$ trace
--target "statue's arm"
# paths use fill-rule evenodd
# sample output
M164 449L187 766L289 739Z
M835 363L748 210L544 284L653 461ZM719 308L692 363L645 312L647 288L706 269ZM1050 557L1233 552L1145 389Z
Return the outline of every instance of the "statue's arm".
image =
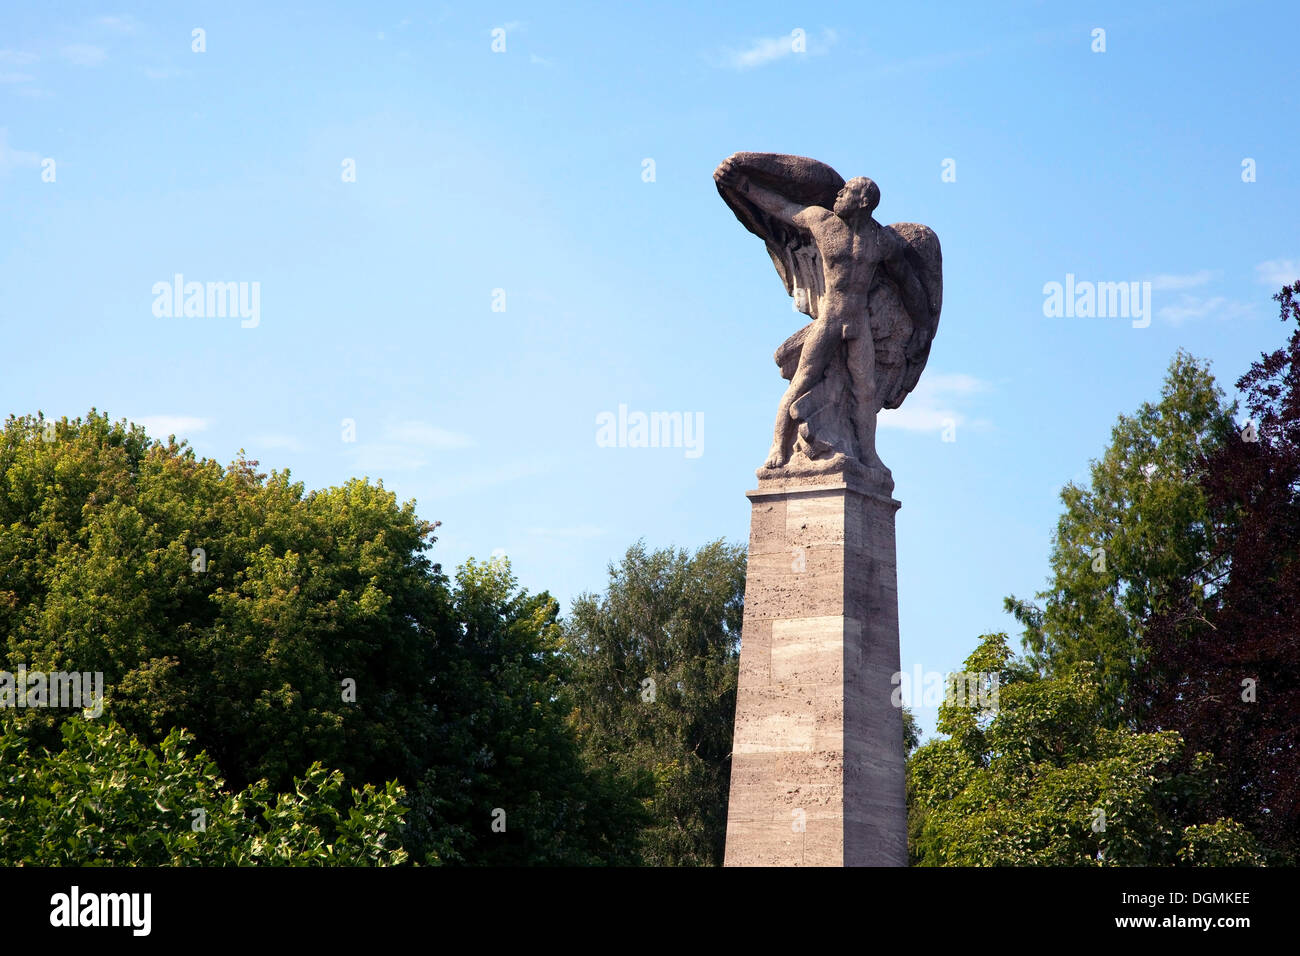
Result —
M785 223L796 225L795 217L804 212L808 207L792 201L773 190L750 181L744 181L738 191L763 211Z
M810 207L793 201L771 188L761 185L746 174L744 165L732 157L722 163L715 174L715 179L720 186L725 187L744 197L761 211L785 223L795 225L795 217Z

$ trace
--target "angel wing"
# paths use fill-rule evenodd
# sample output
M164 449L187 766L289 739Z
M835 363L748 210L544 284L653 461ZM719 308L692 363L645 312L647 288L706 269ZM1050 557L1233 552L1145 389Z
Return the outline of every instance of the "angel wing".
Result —
M818 299L824 291L824 275L818 251L810 233L793 223L774 216L748 199L744 191L746 184L751 183L776 193L798 207L816 205L831 209L845 180L828 165L806 157L770 153L738 152L721 164L714 176L719 193L745 228L762 239L788 294L795 298L797 308L815 319Z
M899 408L908 393L914 389L926 364L939 319L942 302L942 258L938 236L926 226L915 223L897 223L889 226L906 244L904 255L911 277L904 276L901 281L883 270L877 273L876 282L869 296L871 303L871 324L875 341L877 393L885 408Z
M825 279L818 249L810 233L786 217L777 216L747 198L746 189L752 184L780 196L794 209L815 205L831 210L845 181L832 167L811 158L770 153L738 152L724 161L713 175L720 195L746 229L763 239L772 262L798 309L815 319ZM877 396L886 408L897 408L916 385L927 361L932 340L937 329L942 301L942 262L938 237L929 227L914 223L898 223L889 227L904 241L907 267L899 278L879 269L871 293L869 322L874 340ZM786 380L793 377L809 327L805 326L784 342L774 357Z

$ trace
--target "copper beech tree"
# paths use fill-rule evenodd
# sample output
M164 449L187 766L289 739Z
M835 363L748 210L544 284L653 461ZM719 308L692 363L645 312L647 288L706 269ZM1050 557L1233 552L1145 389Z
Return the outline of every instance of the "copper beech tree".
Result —
M1261 357L1236 384L1250 418L1237 435L1200 459L1195 466L1209 511L1207 545L1203 567L1219 569L1205 584L1196 572L1182 580L1178 601L1149 620L1141 690L1146 704L1145 726L1152 730L1177 729L1192 750L1209 752L1215 757L1217 782L1209 797L1214 812L1230 815L1248 826L1279 859L1293 862L1300 847L1300 607L1295 600L1300 591L1300 285L1299 281L1276 294L1282 320L1293 325L1286 345Z

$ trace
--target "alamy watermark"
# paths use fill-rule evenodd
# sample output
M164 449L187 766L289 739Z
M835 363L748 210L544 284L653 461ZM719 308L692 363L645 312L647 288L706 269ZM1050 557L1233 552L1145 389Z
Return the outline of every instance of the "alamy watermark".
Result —
M172 281L163 280L154 284L151 291L155 297L152 308L153 315L160 318L211 318L240 317L242 328L256 328L260 323L260 281L216 282L186 282L182 274L175 274Z
M943 703L993 712L997 712L1000 684L1000 673L923 671L919 663L911 673L897 671L891 678L892 686L891 702L895 707L910 706L936 707Z
M628 411L627 405L619 404L617 413L602 411L596 415L596 442L598 447L639 448L684 448L686 458L699 458L703 452L703 412L654 412Z
M1074 273L1067 273L1064 284L1053 281L1045 283L1042 290L1044 295L1043 313L1045 317L1114 318L1131 318L1133 328L1147 328L1151 321L1151 282L1106 282L1076 281Z
M62 928L92 927L105 928L130 928L135 937L148 936L151 931L152 896L149 892L98 893L81 891L79 886L74 884L67 893L56 893L50 897L51 912L49 919L51 927Z
M0 669L0 708L45 708L82 709L85 716L92 719L101 716L103 711L103 672L47 672L31 670L20 664L16 673Z

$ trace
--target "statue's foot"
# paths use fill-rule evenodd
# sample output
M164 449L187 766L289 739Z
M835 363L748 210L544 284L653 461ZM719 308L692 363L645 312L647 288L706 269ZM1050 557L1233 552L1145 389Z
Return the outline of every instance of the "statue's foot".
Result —
M777 469L783 467L787 464L787 458L780 447L774 447L765 462L763 467L770 469Z

